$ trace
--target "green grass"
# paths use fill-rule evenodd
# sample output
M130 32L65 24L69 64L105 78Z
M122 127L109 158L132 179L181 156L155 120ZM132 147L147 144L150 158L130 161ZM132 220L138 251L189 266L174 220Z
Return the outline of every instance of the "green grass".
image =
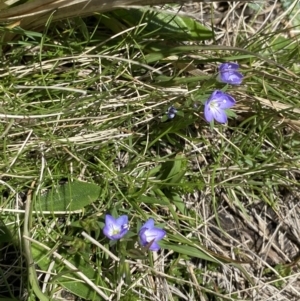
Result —
M217 27L214 38L208 29L200 27L194 31L187 31L196 24L189 19L163 26L167 16L155 18L156 10L118 11L51 23L42 31L0 28L2 33L11 31L18 34L13 40L2 42L0 72L0 144L1 148L0 300L63 300L64 289L85 300L253 300L265 300L274 296L275 300L296 300L300 290L295 280L298 276L297 212L299 183L299 64L298 37L289 35L291 28L273 29L278 19L271 21L253 35L256 24L242 22L232 36L220 36ZM216 124L212 129L203 118L203 103L215 88L223 89L238 101L233 110L236 115L225 125ZM162 251L158 253L147 252L137 244L138 229L150 216L167 231L167 236L161 243ZM105 213L130 216L130 231L127 237L115 245L102 235ZM240 87L229 87L216 81L216 69L219 62L238 61L246 78ZM165 121L165 111L172 104L180 111L172 121Z

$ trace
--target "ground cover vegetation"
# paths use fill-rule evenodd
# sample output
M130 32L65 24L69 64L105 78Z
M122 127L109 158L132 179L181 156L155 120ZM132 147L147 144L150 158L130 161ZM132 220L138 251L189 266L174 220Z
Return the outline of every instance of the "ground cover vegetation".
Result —
M0 87L1 104L0 109L0 197L0 300L123 300L168 300L172 301L195 300L300 300L299 270L300 246L299 240L300 218L299 170L300 130L299 88L300 84L298 1L273 1L212 2L124 8L78 16L55 20L55 10L41 28L42 18L37 17L33 23L9 19L5 23L7 2L0 1L1 38ZM17 0L10 4L19 9Z

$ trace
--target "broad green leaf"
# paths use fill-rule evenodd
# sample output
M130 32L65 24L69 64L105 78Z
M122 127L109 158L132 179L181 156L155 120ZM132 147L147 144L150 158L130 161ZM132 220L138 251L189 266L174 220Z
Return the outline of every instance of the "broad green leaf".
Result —
M72 211L81 209L97 200L99 196L100 192L100 187L93 183L81 182L76 181L65 184L58 187L54 187L45 194L40 196L36 203L36 210L47 211Z
M187 255L187 256L195 258L195 257L198 258L212 262L217 263L219 263L219 261L215 259L207 253L203 252L197 248L190 246L184 245L180 245L168 244L162 241L159 244L162 248L175 251L176 252L180 254Z
M174 219L177 224L178 228L180 224L179 221L177 214L173 207L173 205L170 201L166 196L163 191L158 188L156 188L152 190L162 202L164 204L168 204L167 206Z
M139 9L131 9L127 10L123 9L114 10L113 15L117 17L118 20L122 20L127 23L131 27L136 26L143 23L147 24L139 29L143 31L143 35L147 34L151 35L155 34L156 35L174 38L176 40L198 40L213 39L213 32L192 18L190 17L176 15L175 13L164 11L159 11L149 10L149 8L143 8Z
M271 45L273 49L274 52L277 52L284 49L287 50L291 51L299 47L299 42L296 42L295 44L295 40L288 38L285 37L281 35L279 35L275 37L272 40Z
M171 201L181 213L181 214L186 215L187 211L185 203L183 201L182 197L178 194L171 191L171 188L170 190L166 190L165 193L166 197L170 199Z
M90 286L82 282L82 280L77 277L75 273L70 272L70 270L66 268L61 269L62 264L57 261L57 265L56 267L60 266L60 273L55 279L60 285L70 292L79 297L85 300L91 300L96 293L92 290ZM67 257L68 256L67 260L79 269L77 270L81 272L91 280L94 281L98 279L97 274L98 272L86 263L86 262L82 257L78 256L71 256L62 251L60 255ZM48 270L49 265L53 260L48 251L37 245L32 245L32 254L34 260L42 270Z
M201 257L198 257L201 255L193 255L193 257L196 257L211 261L220 263L220 262L224 263L233 264L248 264L249 262L248 260L242 261L233 259L214 252L207 249L204 246L200 245L201 249L202 250L200 250L192 245L190 244L194 244L193 242L183 236L179 235L174 235L170 233L169 232L168 237L168 238L173 241L179 241L177 242L181 244L173 245L172 243L171 248L171 249L179 253L180 253L191 256L192 253L188 253L190 249L191 250L197 250L197 252L203 253L211 259L209 259ZM161 245L165 248L165 244ZM180 247L179 249L177 248ZM182 251L185 250L187 251Z
M158 174L157 179L161 180L163 182L175 184L181 183L180 182L186 171L186 159L184 155L183 154L179 154L172 160L167 161L161 164L163 165L160 172L162 173Z

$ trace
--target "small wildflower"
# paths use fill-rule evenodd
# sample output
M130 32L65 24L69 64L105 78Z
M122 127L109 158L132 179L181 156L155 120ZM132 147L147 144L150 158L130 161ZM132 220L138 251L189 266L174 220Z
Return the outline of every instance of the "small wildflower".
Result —
M160 247L157 242L161 240L166 234L166 232L160 228L154 227L154 221L153 219L149 219L141 228L139 232L140 242L143 247L150 245L149 250L153 251L157 251L161 248Z
M129 229L128 220L128 216L124 215L123 215L116 219L110 215L107 214L105 217L105 227L103 228L103 232L105 236L109 238L111 240L116 240L120 239L127 233Z
M230 108L236 104L235 99L231 96L219 90L215 90L212 94L207 100L204 105L204 116L207 122L211 122L214 119L219 122L222 123L226 123L227 121L227 115L225 111L225 110Z
M221 82L233 85L240 85L243 79L243 75L239 72L237 70L239 69L239 65L236 63L222 63L219 67L219 71L218 80Z
M178 111L177 110L174 106L170 106L167 110L166 113L168 117L168 119L173 119Z

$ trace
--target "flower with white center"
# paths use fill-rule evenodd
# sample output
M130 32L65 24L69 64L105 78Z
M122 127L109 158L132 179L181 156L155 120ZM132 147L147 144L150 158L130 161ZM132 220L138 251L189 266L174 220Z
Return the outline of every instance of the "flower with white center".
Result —
M221 123L226 123L227 121L227 115L225 110L230 108L234 106L236 102L234 98L231 96L219 90L215 90L205 103L204 106L204 116L207 122L211 122L215 119L217 121Z
M222 63L219 67L219 68L218 80L221 82L233 85L237 85L241 84L243 79L243 75L239 72L237 70L239 69L239 65L236 63Z
M123 215L116 219L110 215L107 214L105 217L105 225L103 229L103 234L111 240L116 240L120 239L127 233L129 229L128 220L128 216L124 215Z
M161 248L158 244L158 240L159 242L166 234L166 232L160 228L154 227L154 221L153 219L149 219L141 228L139 232L139 236L141 245L144 247L148 246L148 249L152 251L157 251Z

